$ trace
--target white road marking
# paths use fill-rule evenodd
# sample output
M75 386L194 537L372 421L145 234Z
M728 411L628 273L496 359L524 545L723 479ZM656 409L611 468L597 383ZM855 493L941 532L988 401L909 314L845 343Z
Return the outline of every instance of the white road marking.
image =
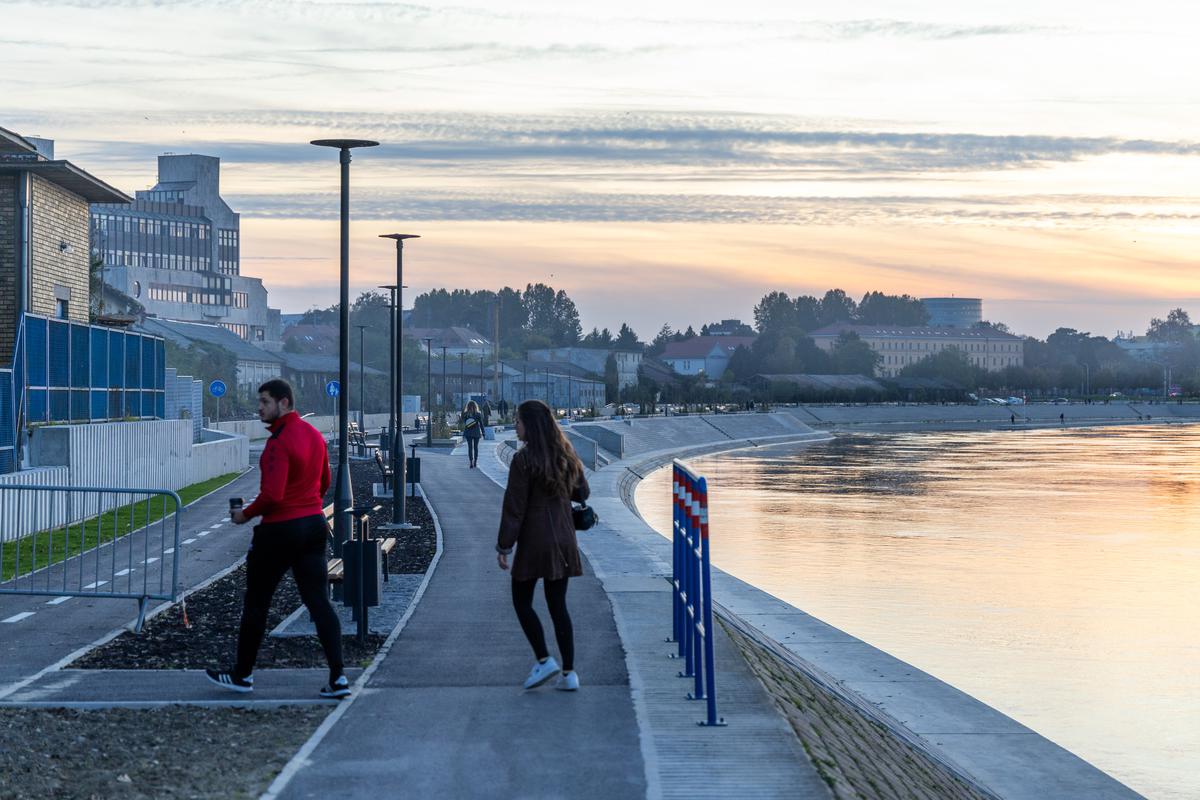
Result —
M71 596L60 596L46 602L46 604L51 605L58 605L63 603L71 599Z
M184 540L183 540L182 544L190 544L195 542L198 540L195 538L189 538Z
M214 530L219 528L222 527L222 523L218 523L210 526L210 530Z
M164 554L172 554L175 552L175 548L169 548L164 551Z
M144 562L146 565L151 564L159 560L159 558L157 557L148 557Z
M133 570L127 568L122 570L115 573L115 576L124 576L131 573Z
M35 612L30 612L21 612L6 619L0 621L3 623L14 623L19 622L29 617L34 615Z
M109 582L106 580L102 580L84 586L83 589L90 589L97 588L104 585Z

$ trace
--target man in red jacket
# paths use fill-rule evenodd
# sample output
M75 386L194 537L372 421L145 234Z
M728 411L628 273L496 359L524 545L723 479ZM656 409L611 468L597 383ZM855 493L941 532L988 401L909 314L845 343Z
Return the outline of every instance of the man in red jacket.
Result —
M231 521L240 525L261 514L262 522L256 526L246 560L246 590L238 640L236 665L229 671L205 670L209 680L233 692L253 691L253 667L265 630L272 597L286 570L291 570L301 597L315 625L329 665L329 684L320 690L321 697L340 698L350 695L349 684L343 670L340 622L328 599L326 548L328 527L323 511L323 496L331 482L326 444L321 434L295 412L292 386L282 379L271 380L259 387L259 416L272 432L260 459L260 493L251 505L231 512Z

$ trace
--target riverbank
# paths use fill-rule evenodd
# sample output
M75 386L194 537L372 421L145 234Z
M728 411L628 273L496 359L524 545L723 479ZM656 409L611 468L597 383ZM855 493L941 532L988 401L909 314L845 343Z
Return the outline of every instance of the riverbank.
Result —
M761 676L809 752L842 753L842 758L826 758L834 786L865 787L892 786L887 791L861 787L844 796L911 796L911 786L928 786L930 797L963 796L963 791L931 788L930 773L950 787L962 782L977 796L1015 798L1130 798L1138 795L1095 767L1001 713L941 681L724 572L713 569L713 593L720 619L739 634L749 661L764 666ZM577 434L592 437L612 459L592 474L593 503L611 536L583 536L583 546L592 564L621 563L627 576L633 560L650 575L670 575L671 543L642 520L633 501L635 486L652 471L673 459L767 444L827 440L840 425L871 424L925 425L933 431L940 422L929 418L930 409L961 408L954 423L1000 426L994 413L973 421L964 416L982 407L866 407L824 407L825 431L802 422L797 414L812 413L807 407L763 414L674 417L571 426ZM864 764L873 765L865 774L859 771ZM607 434L588 429L603 426Z

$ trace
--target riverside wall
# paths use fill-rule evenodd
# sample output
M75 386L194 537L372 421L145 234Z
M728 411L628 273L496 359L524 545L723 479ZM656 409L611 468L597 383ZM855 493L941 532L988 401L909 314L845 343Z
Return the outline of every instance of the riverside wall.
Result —
M980 701L745 582L714 567L712 576L714 611L784 715L837 798L983 798L1095 800L1139 797L1136 793L1078 757ZM611 537L580 537L586 553L596 548L616 548L628 555L641 554L652 573L669 577L672 543L642 520L634 502L635 487L650 472L679 458L774 444L828 440L833 435L801 421L802 408L770 413L611 420L574 426L576 433L618 447L611 436L619 436L624 459L607 449L608 464L590 474L591 500ZM823 425L833 429L862 417L861 408L824 414L841 419ZM904 406L905 411L868 413L872 425L918 413ZM720 530L713 530L713 539L719 549ZM609 434L597 436L594 426L603 427ZM905 425L922 425L910 416Z
M1200 404L1192 403L1128 402L1115 400L1108 403L1073 403L1058 405L1047 403L1008 405L959 405L915 404L825 405L807 404L782 408L779 412L793 415L800 421L815 428L830 430L963 430L980 429L1095 426L1099 425L1185 423L1200 421Z

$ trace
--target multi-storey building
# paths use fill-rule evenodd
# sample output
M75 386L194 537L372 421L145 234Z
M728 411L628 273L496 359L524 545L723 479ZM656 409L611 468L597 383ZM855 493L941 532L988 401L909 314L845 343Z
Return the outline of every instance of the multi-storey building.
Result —
M605 375L608 358L612 357L615 363L617 372L618 388L624 389L638 384L638 370L642 362L642 352L579 347L558 347L532 350L527 351L527 359L531 362L568 362L600 376Z
M27 138L0 128L0 364L6 366L11 362L16 335L24 312L87 324L89 317L88 203L101 202L115 204L130 202L125 195L66 160L55 160L52 140Z
M921 298L922 303L929 314L929 326L934 327L970 328L982 321L982 300L978 298L940 297Z
M171 320L218 324L250 342L278 341L279 337L279 311L268 308L267 292L260 279L240 275L240 216L220 198L220 160L209 155L165 155L158 157L158 183L150 190L138 191L133 204L92 206L92 252L104 259L103 280L141 303L149 315Z
M906 366L949 348L956 348L966 354L972 364L994 372L1010 366L1023 366L1023 346L1021 338L989 327L962 328L950 327L912 327L835 324L818 329L809 334L817 346L826 351L832 351L842 333L852 332L881 356L876 374L883 377L895 377Z

